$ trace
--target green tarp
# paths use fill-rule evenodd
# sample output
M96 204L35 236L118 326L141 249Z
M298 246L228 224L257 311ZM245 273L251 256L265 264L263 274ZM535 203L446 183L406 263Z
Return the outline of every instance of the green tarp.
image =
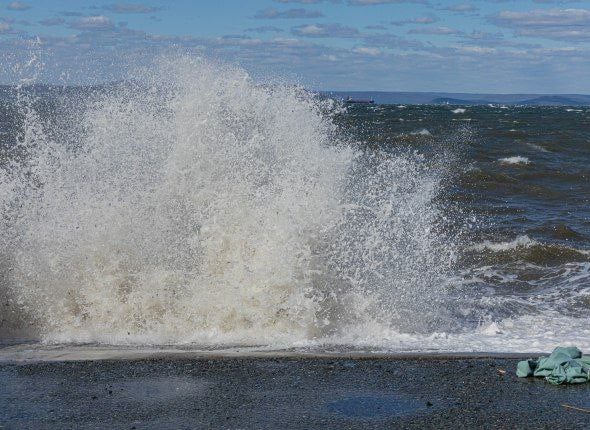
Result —
M518 363L516 373L518 377L545 377L548 382L557 385L567 383L574 384L588 382L590 381L590 356L583 356L581 351L575 347L558 347L547 357L542 357L537 360L529 359Z

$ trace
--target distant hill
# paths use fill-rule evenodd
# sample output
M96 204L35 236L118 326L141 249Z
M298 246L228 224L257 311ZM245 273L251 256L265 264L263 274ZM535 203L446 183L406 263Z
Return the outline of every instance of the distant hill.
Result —
M590 104L587 100L585 101L578 98L574 98L566 96L554 95L549 95L547 96L543 96L528 100L523 101L523 104L530 105L561 106L565 105L570 106L581 106Z
M488 94L454 93L416 92L372 92L352 91L348 92L334 91L321 91L320 94L341 99L348 97L355 99L372 99L379 104L436 104L463 105L482 105L495 104L541 106L590 106L590 95L570 94L549 95L545 94Z
M590 105L590 100L586 100L579 98L582 96L577 96L576 98L558 95L547 95L524 100L520 100L507 102L502 102L502 104L537 106L581 106ZM435 98L429 103L434 104L465 105L484 105L501 103L496 101L486 100L468 100L442 97L444 98Z

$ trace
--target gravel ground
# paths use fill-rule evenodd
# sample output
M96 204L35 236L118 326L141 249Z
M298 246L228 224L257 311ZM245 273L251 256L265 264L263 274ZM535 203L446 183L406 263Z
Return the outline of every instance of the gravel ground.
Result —
M590 428L590 414L565 408L563 404L590 409L590 384L574 386L551 386L543 380L519 379L514 375L517 358L450 357L431 356L359 358L261 357L171 357L143 359L66 361L19 363L0 362L0 429L202 429L300 429L467 428L530 428L577 429Z

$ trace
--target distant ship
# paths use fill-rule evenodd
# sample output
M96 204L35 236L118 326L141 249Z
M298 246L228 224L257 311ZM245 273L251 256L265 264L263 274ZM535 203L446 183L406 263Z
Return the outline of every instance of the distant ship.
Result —
M354 99L350 96L346 98L345 102L348 104L373 104L375 103L373 99Z

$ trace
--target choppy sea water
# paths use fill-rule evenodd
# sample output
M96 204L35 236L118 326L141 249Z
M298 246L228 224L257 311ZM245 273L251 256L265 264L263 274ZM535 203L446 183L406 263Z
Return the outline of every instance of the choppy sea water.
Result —
M117 345L167 345L210 348L239 345L278 349L409 351L544 351L564 342L590 350L590 108L487 106L346 106L291 86L255 84L244 71L193 60L162 62L161 69L133 77L133 84L37 92L17 89L0 104L0 289L3 342L20 339L57 343L91 343Z

